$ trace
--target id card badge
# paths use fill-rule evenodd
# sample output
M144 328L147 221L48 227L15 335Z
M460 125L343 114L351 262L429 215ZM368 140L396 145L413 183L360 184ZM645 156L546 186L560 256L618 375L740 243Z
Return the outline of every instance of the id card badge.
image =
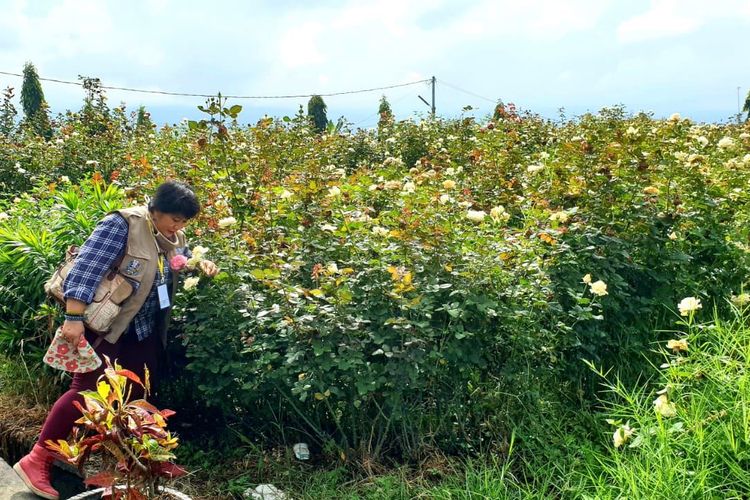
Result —
M167 284L160 284L157 288L159 303L161 309L165 309L170 307L170 300L168 291Z

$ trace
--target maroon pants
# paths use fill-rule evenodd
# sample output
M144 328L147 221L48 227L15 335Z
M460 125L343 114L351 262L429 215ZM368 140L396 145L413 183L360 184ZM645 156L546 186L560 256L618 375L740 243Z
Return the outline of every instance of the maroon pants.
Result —
M134 372L144 381L144 364L149 368L151 384L155 384L158 367L159 354L161 346L156 331L140 342L132 328L123 334L114 345L104 340L94 349L102 360L102 366L93 372L74 374L69 390L62 395L55 403L51 409L42 429L38 442L43 445L46 440L65 440L70 433L76 420L81 417L80 411L72 404L75 400L83 405L83 398L78 392L86 390L95 390L98 378L104 371L104 355L108 356L113 363L116 359L121 366ZM131 399L143 398L143 388L133 383ZM97 338L96 334L86 331L86 338L93 345Z

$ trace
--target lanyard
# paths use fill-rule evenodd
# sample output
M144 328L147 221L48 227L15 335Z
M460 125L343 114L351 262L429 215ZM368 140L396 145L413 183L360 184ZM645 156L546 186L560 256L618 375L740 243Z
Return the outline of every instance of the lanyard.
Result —
M157 262L159 274L159 281L160 283L164 283L166 278L164 272L164 262L161 253L157 253Z
M159 283L164 283L166 279L164 272L164 262L161 253L162 253L156 238L155 233L155 228L149 215L148 222L152 237L156 247L157 253L157 263L159 275L158 278Z

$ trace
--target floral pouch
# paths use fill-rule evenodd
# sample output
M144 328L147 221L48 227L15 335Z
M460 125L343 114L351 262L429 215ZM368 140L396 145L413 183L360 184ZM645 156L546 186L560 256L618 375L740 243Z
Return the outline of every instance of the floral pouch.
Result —
M73 373L87 373L95 370L103 363L87 340L82 336L77 346L74 346L62 336L61 328L58 328L49 348L44 356L43 361L53 368Z

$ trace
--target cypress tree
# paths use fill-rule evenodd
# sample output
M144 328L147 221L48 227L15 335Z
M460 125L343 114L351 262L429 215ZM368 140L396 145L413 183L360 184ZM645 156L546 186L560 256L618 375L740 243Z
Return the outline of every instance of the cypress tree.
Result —
M308 102L308 116L312 123L313 127L316 132L321 133L325 131L328 123L326 114L327 112L327 107L322 97L318 95L313 95Z
M23 72L23 82L21 92L21 102L25 117L25 121L35 133L48 139L52 136L52 132L47 112L48 105L45 101L43 92L36 69L31 62L27 62L24 67Z

